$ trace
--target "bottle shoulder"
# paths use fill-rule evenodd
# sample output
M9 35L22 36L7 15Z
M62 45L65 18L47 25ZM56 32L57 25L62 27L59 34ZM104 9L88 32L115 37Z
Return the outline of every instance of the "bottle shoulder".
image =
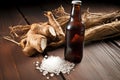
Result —
M72 21L74 22L69 22L67 26L66 27L67 29L76 28L85 28L84 24L82 22L78 21Z

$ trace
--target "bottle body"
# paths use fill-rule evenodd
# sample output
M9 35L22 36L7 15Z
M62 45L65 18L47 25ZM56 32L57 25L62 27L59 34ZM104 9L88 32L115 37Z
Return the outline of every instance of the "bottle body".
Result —
M67 26L66 27L65 42L65 52L64 50L65 54L64 52L65 59L71 62L77 63L81 62L83 55L84 40L84 36L85 28L83 24L82 23L80 17L81 19L80 8L79 9L74 6L73 5L72 11L73 11L69 22ZM80 7L80 5L77 5L77 7Z

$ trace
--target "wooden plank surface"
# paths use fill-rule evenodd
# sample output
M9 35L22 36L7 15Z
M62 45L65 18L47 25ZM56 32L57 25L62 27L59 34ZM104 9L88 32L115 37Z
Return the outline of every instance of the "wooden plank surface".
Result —
M1 27L0 32L0 36L1 34L0 39L0 69L2 77L1 76L2 80L8 80L12 79L19 80L20 78L19 74L18 73L18 69L16 69L16 65L17 66L15 61L13 57L14 53L15 54L12 50L12 49L16 48L14 47L15 45L8 42L4 40L3 40L1 36L4 35L8 34L9 31L8 26L19 24L25 24L24 20L22 20L22 19L18 13L17 13L15 9L9 9L3 8L5 9L1 9L0 12L0 23L1 21L0 25L0 29ZM8 14L9 11L9 16ZM14 20L11 20L12 19Z
M31 5L25 5L27 6L23 5L25 6L19 6L18 8L19 10L24 16L30 24L35 23L47 21L47 19L44 15L44 11L40 9L42 8L38 5L33 5L35 6Z
M117 53L119 53L119 49L116 50L116 48L113 49L115 51L112 51L112 49L110 46L111 45L106 44L109 42L104 43L106 42L99 42L101 43L96 43L85 46L84 55L83 59L81 63L77 65L74 71L68 75L63 76L68 80L80 80L78 79L87 80L103 80L101 79L109 80L116 79L114 80L119 80L120 78L118 75L119 73L120 75L119 67L117 67L120 62L119 59L120 61L119 57L120 54ZM105 4L101 4L103 7L100 8L100 7L97 8L96 6L94 9L94 5L90 5L84 4L85 7L82 8L85 10L89 7L93 12L107 12L108 10L113 11L117 10L119 8L115 6L114 7L109 5L107 6L111 6L107 8L103 8L104 6L103 5ZM70 5L65 3L63 4L64 3L60 3L56 5L54 5L49 3L49 4L40 5L40 9L44 10L42 11L52 10L60 6L57 6L61 4L65 7L65 10L67 10L67 12L70 12ZM58 49L57 49L53 51L48 52L49 55L59 56L63 58L64 58L64 48L60 48ZM29 9L25 8L21 7L23 8L20 8L22 12L23 12L25 16L28 16L26 12L30 12L28 11L31 9L32 11L32 8L29 8ZM39 18L35 15L31 14L29 14L28 20L32 22L31 19L32 19L31 16L33 16L37 19L38 18L38 22L43 20L40 18ZM39 13L39 9L38 7L38 11L37 13L37 8L34 9L36 9L35 13L34 12L32 13L36 14ZM112 61L111 59L110 55L115 56L114 57ZM116 63L115 61L117 61L117 65ZM108 43L111 44L111 42ZM113 43L112 46L114 45ZM114 52L115 54L112 53ZM119 55L117 56L114 55ZM42 15L41 17L43 17ZM112 69L112 73L111 71ZM88 6L85 6L86 5ZM49 6L51 7L48 7ZM116 75L113 75L114 74Z
M120 48L120 39L116 40L115 41L116 45Z
M40 79L44 80L46 79L45 77L41 77L42 74L41 74L35 70L35 65L32 63L35 61L39 61L38 57L28 57L24 55L21 48L14 44L10 42L3 39L2 36L8 35L9 34L9 30L8 27L12 25L20 25L18 24L24 25L26 24L25 20L23 18L16 8L6 8L8 9L4 8L3 10L3 7L0 11L0 36L1 34L0 39L0 80L34 80L34 79L36 80Z
M77 79L75 80L80 80L78 79L85 80L119 80L120 78L119 76L120 72L120 52L119 54L120 49L118 47L116 50L115 45L113 48L113 45L109 46L109 45L103 42L99 43L97 43L90 45L85 46L84 52L84 56L82 62L76 66L75 70L68 75L65 75L65 77L69 80L74 80L75 77Z
M77 65L74 71L68 75L65 75L65 79L66 78L69 80L75 80L73 79L78 80L118 80L120 79L119 74L120 76L120 69L119 71L120 67L119 68L120 60L120 51L118 50L120 50L117 46L117 50L115 46L112 42L109 42L108 43L109 39L108 41L104 42L99 41L98 43L92 43L89 45L85 45L84 52L84 54L83 59L81 63ZM84 12L87 8L89 8L91 12L107 12L107 13L118 10L120 9L120 7L115 5L109 4L99 3L101 4L94 4L96 3L92 4L86 3L84 5L84 2L82 7ZM111 40L109 41L112 41L114 40Z
M43 15L45 10L52 10L58 7L62 4L65 9L68 12L70 12L70 4L67 3L61 0L60 1L53 3L54 2L49 2L42 4L34 6L31 5L27 6L18 6L17 8L7 9L2 9L0 12L0 37L0 80L45 80L47 79L37 70L35 70L35 65L32 63L36 61L41 61L41 56L33 57L28 57L24 55L21 48L14 44L5 40L3 40L1 36L4 35L8 34L9 30L8 31L8 26L12 25L25 24L30 24L42 21L46 21L47 20ZM83 59L81 63L76 65L75 69L69 75L65 74L53 77L49 80L120 80L120 51L119 47L115 45L116 43L119 44L119 40L118 40L114 43L110 41L100 41L95 43L87 44L85 46L84 50L84 54ZM108 5L103 4L99 4L101 6L98 6L98 4L91 4L86 3L84 4L83 5L83 10L85 10L89 7L91 11L96 12L103 12L114 11L119 9L119 6L113 5L108 4ZM64 58L64 47L61 47L47 53L50 55L59 56L63 58ZM8 14L9 11L9 16Z
M114 66L113 64L115 63L113 60L111 64L111 57L107 55L109 54L113 54L113 52L110 50L113 48L107 48L107 49L103 47L108 47L110 46L106 44L107 42L105 43L97 43L93 45L94 44L88 45L90 46L85 46L84 55L83 61L81 63L76 66L75 71L74 71L69 75L65 75L65 78L68 80L81 80L79 79L84 80L104 80L102 79L109 80L119 80L120 78L119 76L118 78L118 74L120 74L119 67L116 67L119 65ZM94 4L95 5L86 3L84 4L83 5L83 10L87 10L85 9L90 8L90 11L95 12L109 12L107 13L118 10L120 8L117 6L115 6L108 4L106 8L105 4L99 4L101 6L98 6L98 4ZM60 55L61 53L61 57L65 57L63 56L64 52L64 49L59 49L57 53L57 51L49 52L52 53L54 55L58 56L58 54ZM69 7L65 7L65 11L66 10L70 11L70 6L68 3ZM114 53L119 55L120 55L120 54L117 53L119 53L119 49L117 50L115 50ZM43 6L42 8L46 10L48 10L50 9ZM117 61L118 63L120 59L117 59ZM48 4L51 6L54 6L52 5ZM108 60L105 59L109 58L108 59ZM113 73L111 71L112 69ZM98 57L101 56L100 58ZM104 62L105 61L107 62ZM116 75L113 75L114 74Z

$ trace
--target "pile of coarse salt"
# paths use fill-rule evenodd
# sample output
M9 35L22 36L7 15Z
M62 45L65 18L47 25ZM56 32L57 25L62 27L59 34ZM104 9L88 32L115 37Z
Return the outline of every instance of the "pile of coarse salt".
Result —
M41 72L42 72L44 76L46 76L47 79L49 79L49 78L54 76L55 75L59 75L60 73L60 72L64 74L66 73L69 74L72 69L73 71L73 69L75 65L76 64L67 61L63 59L58 56L45 56L42 61L41 64L37 61L35 62L36 68L37 69Z

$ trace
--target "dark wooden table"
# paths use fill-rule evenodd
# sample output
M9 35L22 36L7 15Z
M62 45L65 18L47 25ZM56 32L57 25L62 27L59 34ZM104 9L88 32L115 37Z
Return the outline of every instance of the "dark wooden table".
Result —
M21 48L15 44L3 39L2 37L3 35L7 35L9 34L9 30L8 27L12 25L16 25L21 24L21 25L30 24L42 21L47 21L47 18L43 16L44 12L44 11L51 10L52 10L60 6L60 5L64 5L63 6L67 12L70 12L70 5L68 1L67 0L61 1L63 0L57 0L56 2L52 2L42 3L44 4L39 3L36 5L20 5L13 7L2 7L0 10L0 80L46 80L46 76L45 78L38 70L35 70L35 66L33 63L33 62L38 61L40 61L41 56L33 57L28 57L24 55ZM69 75L65 74L61 74L57 76L50 78L50 80L120 80L120 38L118 39L113 39L100 41L92 43L88 45L85 45L84 51L84 55L81 63L76 66L74 71L72 71ZM120 7L119 5L103 3L87 3L86 1L85 5L83 2L82 8L83 6L83 10L85 10L89 7L91 12L108 12L108 13L119 9L120 11ZM59 56L63 58L64 51L64 47L62 47L55 50L51 51L48 52L49 55Z

